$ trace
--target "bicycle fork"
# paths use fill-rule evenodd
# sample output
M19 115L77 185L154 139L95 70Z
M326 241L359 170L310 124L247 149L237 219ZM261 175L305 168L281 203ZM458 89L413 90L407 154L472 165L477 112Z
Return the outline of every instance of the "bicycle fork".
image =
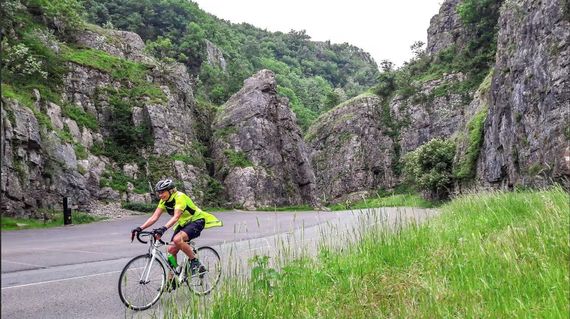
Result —
M150 259L142 273L141 276L139 283L141 284L145 284L149 282L149 278L153 262L156 258L156 253L157 252L153 251Z

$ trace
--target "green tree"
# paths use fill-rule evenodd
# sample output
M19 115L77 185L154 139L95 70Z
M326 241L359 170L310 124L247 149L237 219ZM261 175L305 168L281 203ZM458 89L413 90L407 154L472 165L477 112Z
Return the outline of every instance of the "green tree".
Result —
M14 46L9 46L7 42L4 40L5 53L2 65L2 72L5 72L8 77L12 79L22 81L30 77L38 76L43 79L47 79L48 73L44 69L42 61L32 54L29 48L25 44L21 43Z
M48 18L53 25L59 32L63 32L67 29L75 29L82 25L83 21L79 13L81 10L81 4L75 0L21 0L21 3L25 5L28 9L28 11L41 14Z
M449 191L453 182L452 165L456 147L454 141L435 138L411 152L404 157L404 174L408 181L414 183L418 189L424 192L424 196L430 199L443 199L449 197Z
M146 43L145 51L155 57L164 62L169 63L174 62L177 55L177 50L175 50L172 43L170 39L160 36L154 41L149 40Z

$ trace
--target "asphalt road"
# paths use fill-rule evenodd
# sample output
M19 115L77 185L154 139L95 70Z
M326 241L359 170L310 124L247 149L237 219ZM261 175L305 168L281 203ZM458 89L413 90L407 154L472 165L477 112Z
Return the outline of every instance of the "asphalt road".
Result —
M76 225L47 229L5 231L1 232L1 318L136 318L163 317L160 304L144 312L134 312L125 308L118 297L117 284L120 272L129 259L146 252L147 246L136 242L130 243L130 230L144 222L148 216L132 216L119 219L83 225ZM233 276L247 276L249 272L248 260L254 255L271 256L271 265L277 267L282 261L308 254L314 254L321 245L340 247L358 239L363 229L375 224L390 227L402 225L404 221L422 221L438 212L430 210L394 208L383 208L374 210L351 212L214 212L224 223L224 227L205 230L196 242L198 246L207 245L216 248L222 257L224 279ZM184 304L186 296L176 296L175 304ZM166 222L168 216L163 215L155 226L161 226ZM170 229L164 236L170 239Z

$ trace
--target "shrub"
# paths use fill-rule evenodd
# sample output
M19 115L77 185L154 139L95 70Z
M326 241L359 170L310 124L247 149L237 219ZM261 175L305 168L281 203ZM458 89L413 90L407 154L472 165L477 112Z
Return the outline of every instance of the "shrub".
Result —
M468 145L463 158L459 162L456 168L454 168L456 178L463 179L472 178L475 174L476 164L477 160L483 140L484 130L484 123L487 116L488 108L485 107L471 119L467 126L468 130Z
M78 107L70 104L64 104L62 110L64 115L69 118L74 120L78 124L81 126L86 127L94 131L98 131L98 123L96 117L91 114L85 112Z
M9 77L16 78L39 77L46 80L49 74L44 69L43 62L33 55L25 44L21 43L14 46L7 46L3 61L2 70L6 72Z
M449 189L453 183L452 166L455 150L455 144L453 141L436 138L418 148L414 151L407 154L404 159L404 173L406 178L411 182L415 183L417 188L423 191L425 196L432 199L445 199L449 194Z
M224 151L224 153L228 159L229 163L231 167L248 167L253 166L253 164L247 157L245 153L231 150L230 151L229 149Z

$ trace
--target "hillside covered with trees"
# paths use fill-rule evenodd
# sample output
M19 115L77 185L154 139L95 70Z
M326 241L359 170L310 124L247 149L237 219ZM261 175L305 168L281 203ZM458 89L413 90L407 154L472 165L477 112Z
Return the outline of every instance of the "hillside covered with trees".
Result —
M380 70L369 54L351 45L312 41L306 31L269 32L247 24L234 24L202 11L194 1L109 0L8 0L1 6L2 48L2 199L10 213L53 206L64 193L88 202L151 203L150 184L167 175L179 181L179 187L201 202L219 206L255 208L294 205L333 205L400 190L420 190L426 198L443 199L476 186L506 188L546 186L555 183L569 186L570 171L568 75L570 18L567 0L549 0L538 3L530 0L446 0L430 22L427 43L417 42L410 47L416 56L397 69L390 61L380 61ZM24 190L32 187L45 196L27 197Z
M131 31L139 34L146 43L149 52L160 59L184 63L196 80L197 99L219 106L241 88L244 80L259 70L266 68L276 71L280 94L289 98L291 107L297 115L299 123L306 129L318 115L349 98L356 96L374 85L379 72L376 64L369 54L358 48L347 43L341 44L311 41L310 36L304 30L272 33L248 24L234 24L202 11L193 1L177 0L157 1L81 0L86 12L87 21L109 28ZM217 60L211 54L219 48Z

